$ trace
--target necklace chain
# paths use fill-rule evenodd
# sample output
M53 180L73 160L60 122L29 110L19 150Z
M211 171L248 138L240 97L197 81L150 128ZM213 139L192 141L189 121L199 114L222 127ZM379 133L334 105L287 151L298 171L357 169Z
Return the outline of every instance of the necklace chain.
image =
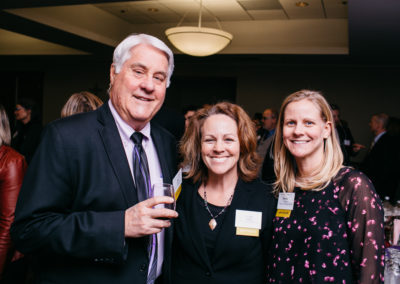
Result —
M207 198L206 193L206 186L204 186L204 204L206 209L211 216L212 218L212 220L214 220L224 212L225 212L226 208L230 205L233 198L233 194L232 193L226 205L218 214L214 216L211 212L208 206ZM216 227L216 222L215 225Z

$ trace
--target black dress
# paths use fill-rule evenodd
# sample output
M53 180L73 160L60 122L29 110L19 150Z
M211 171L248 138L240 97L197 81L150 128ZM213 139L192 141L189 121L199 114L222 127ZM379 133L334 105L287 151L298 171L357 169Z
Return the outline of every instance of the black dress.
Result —
M294 208L289 218L274 218L274 231L271 248L271 256L268 266L268 282L273 283L323 283L327 282L338 283L383 283L384 257L383 207L369 179L361 172L348 168L343 168L328 186L320 191L303 191L296 187Z

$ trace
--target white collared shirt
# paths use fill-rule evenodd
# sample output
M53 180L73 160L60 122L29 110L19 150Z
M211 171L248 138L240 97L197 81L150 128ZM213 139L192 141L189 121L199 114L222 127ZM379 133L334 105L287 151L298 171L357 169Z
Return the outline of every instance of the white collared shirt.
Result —
M374 144L376 144L381 137L382 136L387 132L385 131L382 132L375 137L374 140Z
M381 137L382 136L387 132L385 131L382 132L374 137L374 138L371 144L370 149L371 150L375 145Z
M150 123L147 123L145 127L140 131L144 136L142 143L142 146L145 151L147 157L149 168L151 185L153 186L156 183L162 183L163 179L162 172L155 145L151 137L151 128ZM123 145L130 169L132 177L134 180L133 167L133 157L134 143L130 138L132 134L136 131L130 126L121 118L109 99L108 104L117 126ZM157 234L158 245L157 256L157 277L161 274L161 270L163 261L164 251L164 229L161 232Z

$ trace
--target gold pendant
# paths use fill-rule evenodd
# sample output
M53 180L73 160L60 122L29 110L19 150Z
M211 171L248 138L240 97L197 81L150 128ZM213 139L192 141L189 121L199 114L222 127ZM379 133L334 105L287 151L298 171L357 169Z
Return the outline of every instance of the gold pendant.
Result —
M217 223L215 219L214 218L210 220L209 225L210 229L213 230L214 230L217 225Z

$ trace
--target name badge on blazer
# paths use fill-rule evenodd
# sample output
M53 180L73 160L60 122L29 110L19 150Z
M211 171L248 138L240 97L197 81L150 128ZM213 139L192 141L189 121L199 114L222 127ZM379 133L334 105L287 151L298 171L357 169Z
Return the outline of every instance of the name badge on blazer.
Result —
M181 192L182 186L182 170L181 168L173 179L173 184L174 190L175 200L177 200Z
M259 230L261 229L262 221L262 212L255 211L241 210L236 210L235 223L236 231L236 235L258 237L259 235Z

